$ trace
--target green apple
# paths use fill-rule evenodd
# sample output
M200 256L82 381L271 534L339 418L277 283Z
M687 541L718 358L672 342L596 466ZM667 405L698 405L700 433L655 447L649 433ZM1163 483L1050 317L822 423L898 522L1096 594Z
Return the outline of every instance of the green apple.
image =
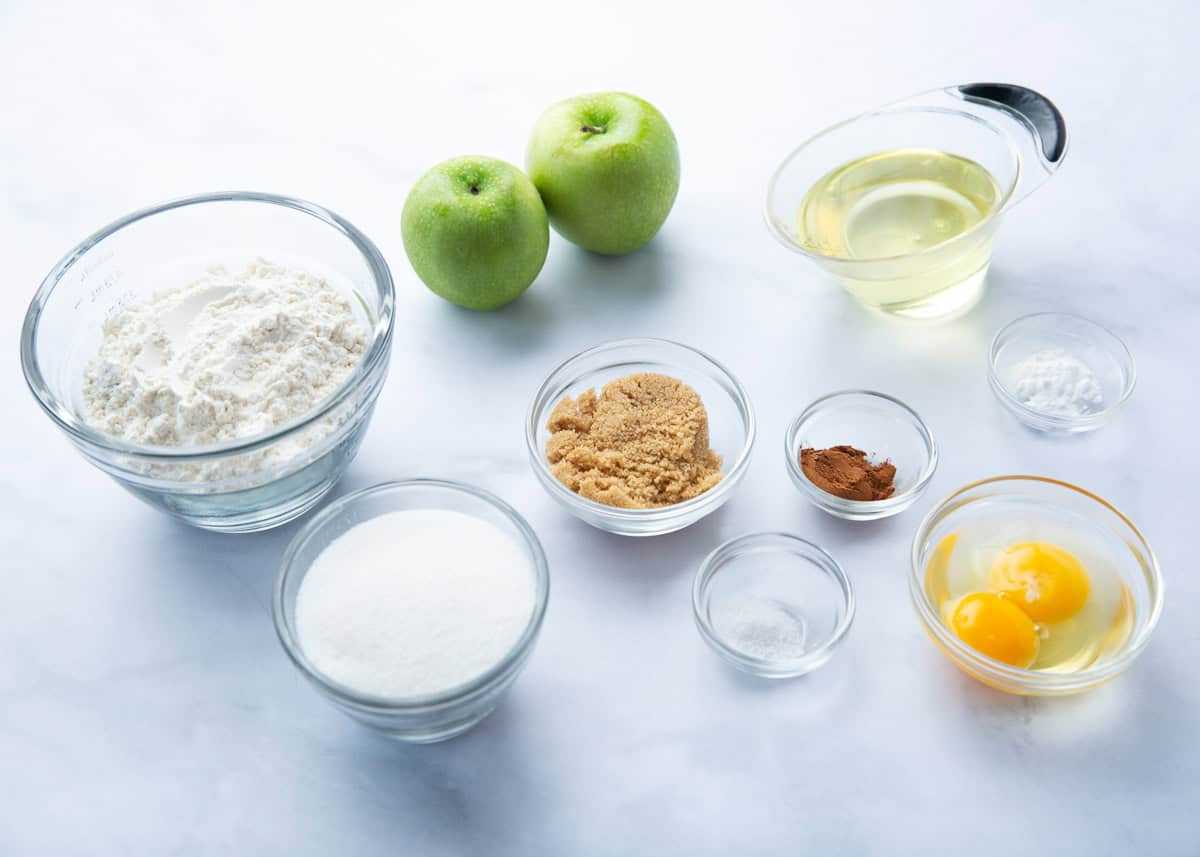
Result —
M517 167L500 160L477 155L450 159L430 169L417 182L406 199L402 215L402 242L414 271L432 292L457 305L471 310L493 310L514 300L528 288L543 267L549 244L548 219L543 203L533 183Z
M526 152L526 170L541 195L554 229L570 241L593 252L615 255L629 253L647 243L665 222L677 195L681 167L676 139L664 116L650 103L627 93L598 93L569 98L552 106L538 120Z

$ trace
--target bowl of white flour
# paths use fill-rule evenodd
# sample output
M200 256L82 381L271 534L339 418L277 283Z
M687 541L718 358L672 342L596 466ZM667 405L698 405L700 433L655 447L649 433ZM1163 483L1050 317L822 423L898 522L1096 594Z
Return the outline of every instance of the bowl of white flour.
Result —
M510 687L534 649L549 598L549 574L545 554L535 533L518 513L492 493L461 483L428 479L380 484L342 497L322 509L296 534L284 555L275 588L273 609L276 631L288 657L303 676L339 709L366 725L403 741L427 743L458 736L487 717Z
M45 279L30 306L22 333L21 357L27 381L41 407L87 458L144 501L190 524L220 531L255 531L279 525L306 512L331 488L358 450L388 368L395 292L387 264L371 240L334 213L304 201L256 193L219 193L178 200L127 216L96 233L66 255Z

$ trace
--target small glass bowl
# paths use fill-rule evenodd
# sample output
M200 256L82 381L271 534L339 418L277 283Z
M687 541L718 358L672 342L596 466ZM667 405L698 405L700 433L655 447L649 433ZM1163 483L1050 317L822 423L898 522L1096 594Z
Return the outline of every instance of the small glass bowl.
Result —
M1136 383L1136 370L1133 357L1124 342L1107 328L1081 317L1064 313L1038 313L1019 318L1005 326L996 334L990 349L988 375L990 386L1000 402L1024 424L1038 431L1072 433L1092 431L1107 423L1132 394ZM1097 376L1105 403L1100 410L1082 415L1065 415L1036 410L1018 399L1014 391L1016 374L1021 363L1035 353L1047 349L1062 350L1084 363Z
M839 518L862 521L888 517L906 510L924 493L936 470L938 454L934 439L920 416L900 400L882 393L864 390L848 390L828 394L811 403L790 425L785 435L785 453L788 472L794 484L820 509ZM800 464L801 448L823 449L837 445L850 445L867 452L873 461L889 460L897 467L892 497L875 501L848 500L826 492L808 479Z
M461 483L428 479L378 484L343 496L320 511L293 537L283 557L274 590L273 613L277 635L292 663L331 703L351 717L391 737L412 743L431 743L455 737L482 721L494 708L524 666L536 642L548 603L549 577L547 561L540 542L529 524L511 507L490 492ZM489 670L464 685L440 693L392 699L361 693L322 674L306 657L296 632L295 611L297 591L315 560L330 543L357 525L384 514L411 509L442 509L464 513L496 525L523 547L535 585L535 601L528 623L510 652Z
M535 395L526 419L526 441L532 468L547 492L576 517L597 528L626 536L656 536L688 527L724 504L747 470L755 438L755 420L749 398L740 383L724 366L699 350L672 341L657 339L626 339L604 343L575 355L553 370ZM723 459L723 477L717 485L689 501L657 509L625 509L608 506L586 499L568 489L552 473L544 451L550 435L547 425L551 412L565 396L576 397L592 387L598 391L608 382L633 373L655 372L675 377L692 387L700 395L709 417L710 445Z
M704 560L694 580L692 603L695 620L701 636L724 660L741 670L765 678L788 678L803 675L825 664L849 629L856 608L849 579L836 561L819 546L787 533L767 533L744 535L724 543ZM739 631L745 638L739 643Z
M1108 502L1072 484L1036 476L1011 475L990 478L966 485L942 500L918 526L911 548L909 590L917 615L933 642L960 670L991 687L1013 694L1039 696L1066 695L1096 687L1123 672L1144 649L1159 620L1163 604L1163 582L1160 568L1148 542L1133 523ZM939 609L927 589L927 570L934 554L947 536L960 530L964 524L982 521L999 511L1006 512L1015 507L1026 509L1040 527L1059 525L1087 528L1105 547L1107 555L1126 588L1133 613L1129 633L1119 651L1104 656L1092 666L1073 672L1020 669L983 655L959 639L943 621Z
M260 193L229 192L188 197L134 213L103 228L67 254L47 276L29 306L21 336L21 361L26 381L42 409L88 460L144 502L190 525L218 531L247 532L278 526L308 511L333 486L358 451L386 375L392 340L394 289L389 268L376 246L352 225L330 211L304 201ZM366 354L340 387L311 411L256 437L197 447L148 446L124 441L91 428L84 417L82 377L87 363L98 353L103 321L120 306L193 280L218 263L236 272L258 257L319 275L346 298L367 333Z

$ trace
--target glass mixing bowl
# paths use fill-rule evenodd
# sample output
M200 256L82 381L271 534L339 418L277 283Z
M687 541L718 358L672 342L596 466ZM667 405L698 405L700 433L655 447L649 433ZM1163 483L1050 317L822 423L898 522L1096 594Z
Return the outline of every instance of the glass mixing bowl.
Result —
M549 591L549 573L545 554L534 531L516 511L493 494L473 486L449 481L421 479L375 485L337 499L306 523L289 544L282 561L274 592L273 612L277 634L291 662L331 703L353 718L396 739L417 743L443 741L467 731L491 712L523 668L537 640L547 606ZM497 526L520 544L535 584L533 608L524 631L507 655L483 674L461 686L433 694L400 698L380 697L362 693L322 674L306 657L295 627L296 595L313 562L329 544L355 526L380 515L412 509L444 509L472 516Z
M389 268L376 246L352 225L330 211L308 202L266 194L232 192L209 194L173 201L129 215L100 230L67 254L46 277L27 311L21 338L21 361L27 383L41 407L86 458L143 501L189 524L218 531L256 531L282 524L306 512L331 488L358 450L387 371L393 322L394 288ZM145 299L155 292L189 283L217 264L238 272L257 257L318 275L345 296L369 336L364 357L339 389L306 414L256 437L192 448L151 446L124 441L91 428L83 416L82 380L87 363L98 353L104 319L124 304Z
M724 504L747 470L755 438L755 421L750 401L743 387L724 366L697 349L664 339L626 339L605 343L577 354L554 369L536 393L526 419L526 444L533 470L547 492L569 512L594 527L626 536L652 536L673 532L693 524ZM721 481L707 491L690 500L670 506L651 509L626 509L603 505L574 493L552 474L545 450L550 434L547 425L551 412L565 396L576 397L593 387L598 393L606 383L631 374L649 372L672 376L691 386L700 395L709 417L710 447L723 458Z
M1147 541L1130 520L1103 499L1069 483L1033 476L1000 476L966 485L940 502L919 525L912 544L909 589L918 616L933 641L949 659L969 675L990 686L1013 694L1046 696L1076 693L1096 686L1123 672L1144 649L1158 622L1163 604L1163 582L1158 563ZM1009 519L1015 510L1044 526L1056 525L1085 529L1096 544L1104 546L1105 556L1126 588L1132 615L1127 635L1116 649L1101 655L1091 666L1073 671L1021 669L983 655L959 639L944 622L928 590L930 563L943 540L967 524Z

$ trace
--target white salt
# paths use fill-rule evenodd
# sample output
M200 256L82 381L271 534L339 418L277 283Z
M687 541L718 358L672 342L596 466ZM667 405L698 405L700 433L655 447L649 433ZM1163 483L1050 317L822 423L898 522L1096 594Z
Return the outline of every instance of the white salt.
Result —
M517 541L495 525L469 515L445 510L410 510L386 514L359 524L329 544L312 564L297 593L296 628L302 650L318 671L344 685L375 696L400 697L437 693L469 682L500 661L513 647L528 623L535 599L535 586L528 559Z
M719 617L714 617L718 630L729 645L746 655L766 660L776 660L794 658L804 654L807 631L803 618L787 605L775 599L756 597L747 595L735 599L721 609Z

